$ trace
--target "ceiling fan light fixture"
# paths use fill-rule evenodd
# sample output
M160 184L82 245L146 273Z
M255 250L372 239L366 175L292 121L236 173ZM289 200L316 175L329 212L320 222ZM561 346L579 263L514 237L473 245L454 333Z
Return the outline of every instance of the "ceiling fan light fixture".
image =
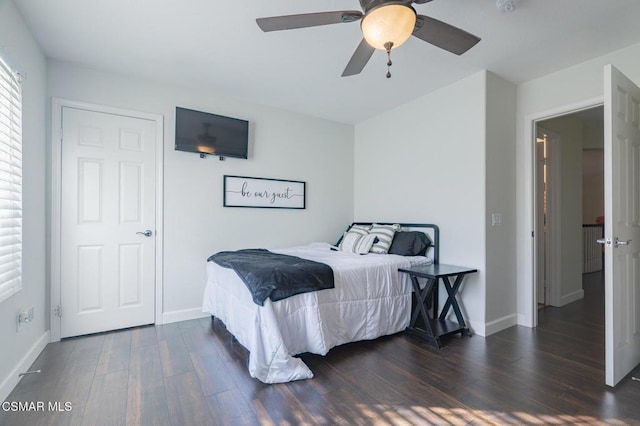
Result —
M361 21L361 28L365 39L370 46L376 49L387 50L384 44L392 43L392 47L396 48L402 44L410 37L414 30L416 21L416 13L413 8L404 4L385 4L368 11Z

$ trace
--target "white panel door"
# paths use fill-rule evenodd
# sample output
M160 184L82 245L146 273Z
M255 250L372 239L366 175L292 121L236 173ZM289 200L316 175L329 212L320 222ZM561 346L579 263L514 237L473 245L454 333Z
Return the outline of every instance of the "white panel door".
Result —
M606 385L614 386L640 363L640 88L609 64L605 69L605 232L608 241L605 250L605 314L606 340L605 345Z
M61 221L61 338L154 323L155 319L155 242L156 122L149 120L63 106L62 113ZM141 233L151 231L149 237Z

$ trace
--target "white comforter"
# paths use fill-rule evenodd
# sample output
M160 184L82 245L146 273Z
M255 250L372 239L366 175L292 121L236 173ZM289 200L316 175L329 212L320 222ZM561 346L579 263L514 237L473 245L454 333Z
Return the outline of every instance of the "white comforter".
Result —
M221 267L213 262L207 262L208 280L204 295L203 312L215 316L224 322L227 328L249 352L249 371L251 376L265 383L277 383L309 378L314 375L301 360L292 356L306 352L324 355L333 347L349 342L372 339L404 330L409 325L411 305L411 284L407 274L399 274L397 268L410 266L410 259L401 256L372 254L362 255L331 251L328 243L314 243L310 245L272 251L325 263L333 268L336 288L301 294L276 302L267 299L263 307L256 305L245 285L233 270Z

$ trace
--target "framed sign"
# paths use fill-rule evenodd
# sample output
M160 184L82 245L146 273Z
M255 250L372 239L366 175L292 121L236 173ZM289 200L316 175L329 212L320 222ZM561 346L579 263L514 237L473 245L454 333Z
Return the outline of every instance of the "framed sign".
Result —
M305 209L305 182L275 179L236 176L224 175L223 191L224 195L223 206L228 207L278 208L297 209Z

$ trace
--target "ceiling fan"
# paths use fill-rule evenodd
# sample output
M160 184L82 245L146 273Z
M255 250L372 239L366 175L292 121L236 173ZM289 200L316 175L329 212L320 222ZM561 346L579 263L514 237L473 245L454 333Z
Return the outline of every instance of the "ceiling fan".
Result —
M397 48L412 35L433 45L458 55L463 54L479 42L481 38L448 24L427 16L417 14L411 4L424 4L433 0L359 0L363 12L352 10L289 15L260 18L256 19L258 26L265 32L294 29L357 21L361 19L361 29L364 37L355 51L342 74L343 77L359 74L364 68L376 49L385 50L388 56L387 66L391 67L390 53L392 48ZM388 70L387 77L392 76Z

